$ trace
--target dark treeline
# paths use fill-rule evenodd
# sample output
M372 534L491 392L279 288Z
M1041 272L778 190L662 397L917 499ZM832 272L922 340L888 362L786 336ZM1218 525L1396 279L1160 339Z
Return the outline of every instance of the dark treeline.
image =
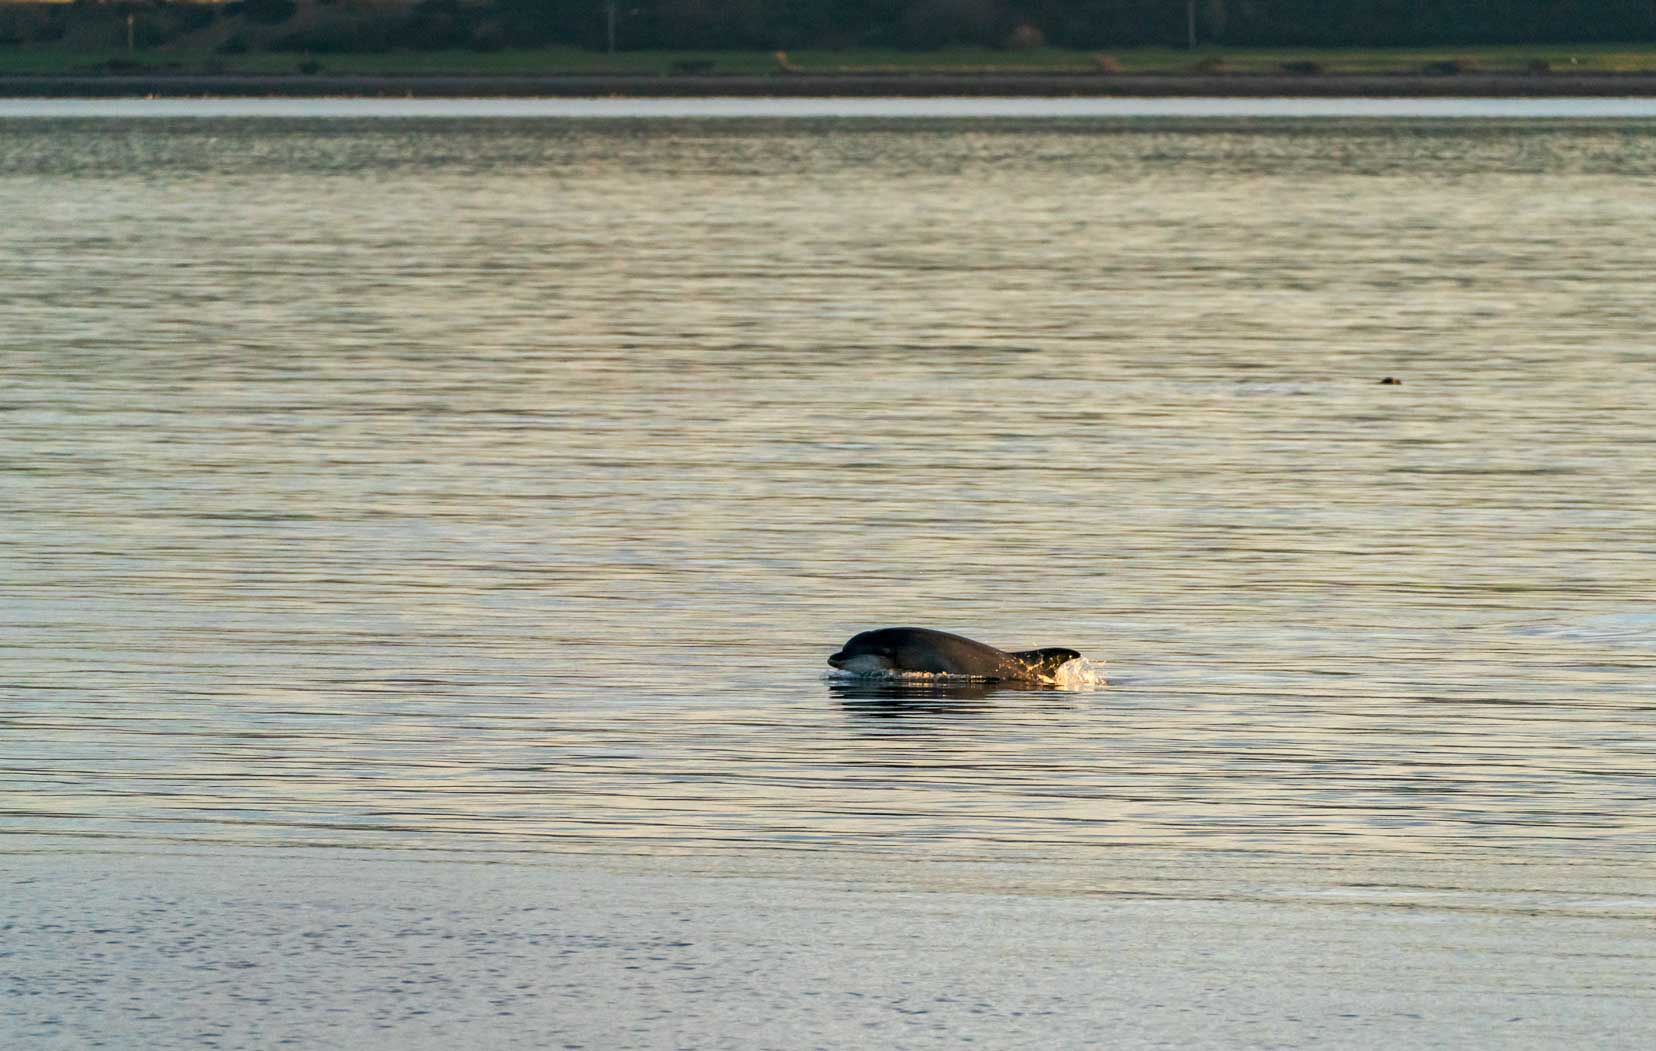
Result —
M624 49L675 49L868 47L929 48L957 44L999 46L1036 44L1091 49L1186 44L1190 0L616 0L615 43ZM1656 39L1656 0L1194 0L1197 40L1232 46L1363 46L1581 42L1638 42ZM608 20L603 0L493 0L494 13L513 41L607 47Z
M181 39L232 35L211 45L222 51L265 49L324 53L420 49L529 47L559 45L625 50L783 50L866 48L933 49L957 44L1012 48L1046 45L1102 52L1144 46L1183 46L1191 39L1224 47L1347 47L1628 42L1656 41L1656 0L415 0L236 0L219 6L163 0L80 0L73 4L0 4L0 45L96 38L75 30L76 19L108 22L109 42L131 39L140 46L159 46Z

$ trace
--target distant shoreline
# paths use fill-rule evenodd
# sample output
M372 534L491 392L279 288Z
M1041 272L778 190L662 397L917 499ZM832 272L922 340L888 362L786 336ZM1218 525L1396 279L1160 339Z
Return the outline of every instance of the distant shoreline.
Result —
M866 97L940 98L945 97L1484 98L1656 97L1656 73L1524 74L1498 73L1418 74L1118 74L970 73L615 75L569 74L362 75L358 74L205 74L159 72L136 74L0 74L0 98L383 97L446 98L517 97L521 98Z

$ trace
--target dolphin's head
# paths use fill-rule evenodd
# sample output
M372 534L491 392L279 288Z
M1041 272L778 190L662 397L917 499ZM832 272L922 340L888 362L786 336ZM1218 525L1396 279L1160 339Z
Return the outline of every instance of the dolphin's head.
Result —
M828 657L827 663L835 669L859 675L888 675L898 668L894 647L885 630L860 633L849 640L840 651Z

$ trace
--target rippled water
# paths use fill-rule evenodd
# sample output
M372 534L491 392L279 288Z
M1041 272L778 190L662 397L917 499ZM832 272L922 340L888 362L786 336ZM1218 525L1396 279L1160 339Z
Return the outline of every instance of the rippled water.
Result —
M0 122L0 333L2 830L131 838L560 850L871 851L983 859L1084 858L1113 845L1487 854L1517 848L1633 859L1656 855L1656 392L1648 275L1656 271L1656 126L1646 122L193 120ZM823 659L856 630L909 622L1011 646L1070 645L1109 665L1110 688L1094 691L897 690L825 680Z

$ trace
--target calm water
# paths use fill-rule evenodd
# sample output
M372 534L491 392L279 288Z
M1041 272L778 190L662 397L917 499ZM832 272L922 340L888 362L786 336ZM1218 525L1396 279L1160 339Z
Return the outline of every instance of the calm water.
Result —
M1649 275L1656 271L1656 125L1650 122L1141 120L55 120L0 120L0 508L0 830L134 840L640 852L789 850L1084 860L1116 846L1656 859L1656 378ZM908 694L823 680L824 658L857 629L928 624L1009 646L1068 645L1110 665L1106 690Z

